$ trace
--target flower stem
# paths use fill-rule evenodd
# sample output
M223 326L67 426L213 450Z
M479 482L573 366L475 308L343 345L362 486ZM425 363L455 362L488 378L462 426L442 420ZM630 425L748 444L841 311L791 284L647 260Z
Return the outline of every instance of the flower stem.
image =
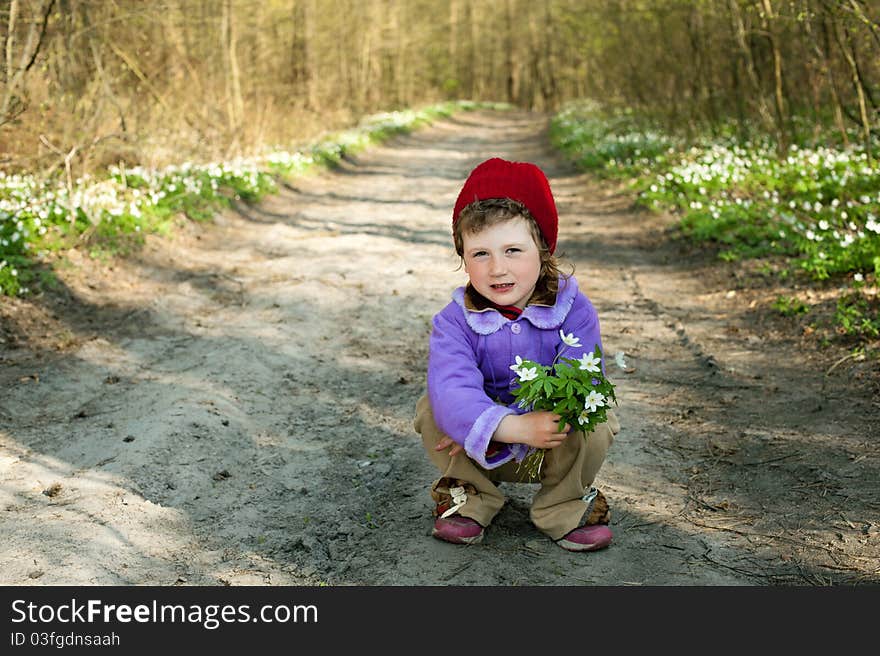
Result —
M517 474L522 474L519 480L527 482L538 482L546 451L545 449L532 449L524 458L517 469Z

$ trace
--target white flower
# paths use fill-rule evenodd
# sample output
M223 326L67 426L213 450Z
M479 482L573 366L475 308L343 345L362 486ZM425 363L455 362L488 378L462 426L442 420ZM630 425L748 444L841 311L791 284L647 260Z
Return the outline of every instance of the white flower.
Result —
M620 351L615 354L615 361L617 365L621 370L626 370L627 366L625 359L625 352Z
M578 337L575 337L573 333L566 334L561 328L559 333L562 340L565 344L571 347L577 347L581 345Z
M593 353L586 353L579 359L579 369L592 373L597 373L601 371L598 365L602 360Z
M525 382L537 378L538 374L537 367L533 367L531 368L521 368L517 370L518 377L520 382Z
M864 279L863 275L861 273L858 273L854 274L854 280L857 282L862 282Z
M585 400L585 411L588 410L593 413L597 408L605 405L605 395L592 390Z
M523 363L523 361L521 357L517 355L515 364L511 365L510 366L509 368L514 371L514 372L519 373L519 369Z

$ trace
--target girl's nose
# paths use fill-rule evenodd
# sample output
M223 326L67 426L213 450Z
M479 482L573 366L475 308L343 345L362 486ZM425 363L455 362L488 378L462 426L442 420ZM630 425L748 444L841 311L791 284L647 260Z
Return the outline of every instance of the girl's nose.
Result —
M490 265L490 274L494 276L504 275L507 270L506 263L503 258L492 258Z

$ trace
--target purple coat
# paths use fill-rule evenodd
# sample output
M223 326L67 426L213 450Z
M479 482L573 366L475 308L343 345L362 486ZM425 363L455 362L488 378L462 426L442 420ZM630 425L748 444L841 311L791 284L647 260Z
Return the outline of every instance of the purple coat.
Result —
M561 348L565 348L564 356L577 359L597 346L602 348L597 313L573 277L560 277L555 305L527 305L518 319L510 321L493 308L477 310L466 295L464 286L457 288L452 295L453 300L433 318L433 329L430 337L427 380L427 392L436 423L441 430L464 448L469 457L486 469L495 468L513 459L521 461L530 448L524 444L500 444L487 459L486 451L497 426L506 415L525 412L516 405L511 390L515 387L516 375L510 368L516 356L550 366ZM568 347L562 342L559 329L580 338L581 347Z

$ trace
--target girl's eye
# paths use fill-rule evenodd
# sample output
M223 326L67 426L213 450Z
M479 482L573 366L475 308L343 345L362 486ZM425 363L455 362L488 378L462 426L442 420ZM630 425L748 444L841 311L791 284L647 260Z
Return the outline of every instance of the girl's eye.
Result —
M507 249L507 252L510 253L516 253L521 252L521 249L514 247Z
M479 252L475 252L471 255L474 257L478 257L486 255L486 252L484 251L477 251Z

